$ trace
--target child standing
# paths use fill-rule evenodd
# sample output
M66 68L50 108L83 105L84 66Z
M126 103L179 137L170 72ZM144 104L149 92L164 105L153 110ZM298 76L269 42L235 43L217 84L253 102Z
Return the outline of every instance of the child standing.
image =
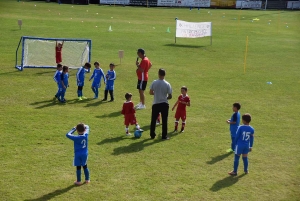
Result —
M122 112L121 112L124 116L125 120L124 123L126 127L125 129L127 137L128 136L132 135L130 134L128 129L129 125L136 125L136 129L139 130L140 130L140 127L137 121L136 120L135 112L134 107L134 105L131 100L132 98L132 94L130 93L126 93L125 96L126 101L125 101L123 105Z
M232 109L234 113L233 114L231 117L231 119L229 119L226 121L229 125L230 124L231 143L231 148L227 150L228 154L230 152L234 152L235 148L235 139L237 130L240 123L240 115L239 111L241 107L240 103L234 103Z
M251 115L249 114L244 114L242 117L242 121L244 125L239 126L239 127L236 134L235 141L236 146L235 149L234 168L234 170L228 173L229 175L236 176L238 168L240 155L242 154L242 157L244 165L244 173L247 174L249 173L248 168L248 153L253 150L252 149L254 141L254 128L250 126L251 119Z
M66 137L74 141L74 155L75 153L74 160L74 166L76 166L76 170L77 180L73 183L76 185L81 185L81 167L82 165L84 171L85 177L85 183L90 183L90 181L89 170L87 166L88 152L88 144L89 126L82 123L79 123L76 127L72 128L66 135ZM79 135L73 135L73 134L76 130L78 134Z
M114 63L110 63L109 68L110 66L110 71L109 69L106 75L106 80L107 78L105 91L104 95L104 99L101 101L107 101L107 97L109 91L111 99L109 102L115 101L114 100L114 93L113 95L114 87L114 82L116 78L116 72L114 70L115 66Z
M101 84L101 79L103 76L104 82L105 85L106 83L106 77L104 75L103 71L100 67L100 66L99 62L95 62L94 64L95 68L93 73L89 80L90 82L92 78L93 79L94 79L91 87L93 92L94 92L95 96L94 97L96 100L98 97L98 88L100 88Z
M56 94L54 98L52 99L54 100L58 99L59 101L59 96L58 98L59 92L59 86L62 70L62 66L61 64L57 64L57 69L55 73L53 78L54 80L57 84L58 89Z
M58 98L60 102L65 103L66 103L66 101L64 97L65 97L66 90L69 85L68 82L69 74L68 76L68 71L69 67L67 66L63 66L63 73L62 71L59 87L60 95L59 93L59 98Z
M58 64L62 62L62 50L64 42L64 40L62 43L58 43L56 40L56 45L55 49L56 55L55 53L56 57L56 63Z
M88 98L84 97L82 92L84 84L85 74L87 72L89 73L90 72L91 64L86 62L84 66L79 68L77 74L76 74L78 90L77 89L78 99L81 100L86 99Z
M175 128L174 132L177 132L178 130L178 126L180 118L182 120L182 124L181 131L179 132L184 132L184 130L186 123L186 106L190 106L190 99L188 95L187 94L187 87L183 86L182 88L181 86L181 95L179 96L177 101L173 107L172 110L172 112L177 105L178 105L175 115Z

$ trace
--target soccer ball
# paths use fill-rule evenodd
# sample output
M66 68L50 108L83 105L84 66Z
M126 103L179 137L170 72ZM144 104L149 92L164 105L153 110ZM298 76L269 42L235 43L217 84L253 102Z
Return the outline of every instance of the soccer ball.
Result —
M142 136L142 132L144 131L141 130L136 130L134 133L134 137L136 138L140 138Z

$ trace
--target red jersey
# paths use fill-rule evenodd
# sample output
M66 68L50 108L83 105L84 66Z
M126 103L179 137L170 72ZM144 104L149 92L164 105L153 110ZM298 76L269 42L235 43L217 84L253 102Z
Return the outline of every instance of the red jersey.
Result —
M122 110L121 114L122 113L124 115L125 119L124 123L127 127L130 123L132 125L136 124L135 112L134 108L134 104L130 101L128 102L124 102Z
M190 99L188 95L184 96L181 94L178 98L179 104L178 102L177 111L179 110L181 111L185 111L186 109L186 104L182 104L181 101L184 102L190 102Z
M144 57L140 63L140 67L145 71L143 72L142 72L139 70L137 70L138 81L139 80L144 81L148 81L148 72L151 66L151 64L150 60L146 57Z
M58 47L57 45L55 49L56 53L56 63L61 63L62 61L62 47Z

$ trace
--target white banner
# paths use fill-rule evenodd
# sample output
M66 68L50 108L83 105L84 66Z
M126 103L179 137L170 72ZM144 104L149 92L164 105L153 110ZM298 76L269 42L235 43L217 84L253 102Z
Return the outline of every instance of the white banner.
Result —
M176 20L176 37L191 38L196 38L201 37L212 36L212 23L210 22L189 22L178 20Z
M257 9L261 9L262 3L262 1L236 1L236 8L244 8Z
M210 7L210 0L158 0L157 2L157 6L169 6L186 7Z
M100 4L108 4L115 5L113 4L120 5L129 5L129 0L100 0Z
M287 8L292 9L300 9L300 1L288 1L287 4Z

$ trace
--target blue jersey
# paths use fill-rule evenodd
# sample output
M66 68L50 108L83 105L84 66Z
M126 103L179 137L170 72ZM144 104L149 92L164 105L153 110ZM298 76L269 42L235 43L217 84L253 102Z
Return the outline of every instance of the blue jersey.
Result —
M106 75L107 81L107 85L113 85L114 83L115 78L116 80L116 72L113 70L114 71L108 70Z
M240 114L239 112L235 112L232 116L230 120L230 122L237 122L234 124L230 124L230 131L232 136L234 137L236 134L238 127L240 123Z
M58 69L55 73L53 78L56 83L59 84L60 83L60 79L61 77L62 71L58 71Z
M240 125L238 129L236 135L235 141L236 143L234 144L241 146L245 145L249 147L251 147L253 146L253 142L254 128L252 126L248 125Z
M93 83L98 84L101 82L101 78L103 77L105 84L106 82L106 77L105 77L102 69L100 68L98 69L94 69L92 76L90 77L90 81L92 78L93 80L94 78Z
M64 86L68 87L69 84L68 83L69 74L67 73L62 73L61 76L60 80L62 81L59 82L59 86L62 87L63 86L62 83L63 81L64 85Z
M83 67L80 67L78 70L77 74L76 75L77 81L83 83L84 83L85 75L86 72L91 72Z
M88 144L89 126L87 125L85 125L86 129L85 133L82 135L73 135L73 134L76 130L76 128L74 128L67 133L66 136L68 138L74 141L74 149L75 157L78 156L83 155L87 155L88 153Z

